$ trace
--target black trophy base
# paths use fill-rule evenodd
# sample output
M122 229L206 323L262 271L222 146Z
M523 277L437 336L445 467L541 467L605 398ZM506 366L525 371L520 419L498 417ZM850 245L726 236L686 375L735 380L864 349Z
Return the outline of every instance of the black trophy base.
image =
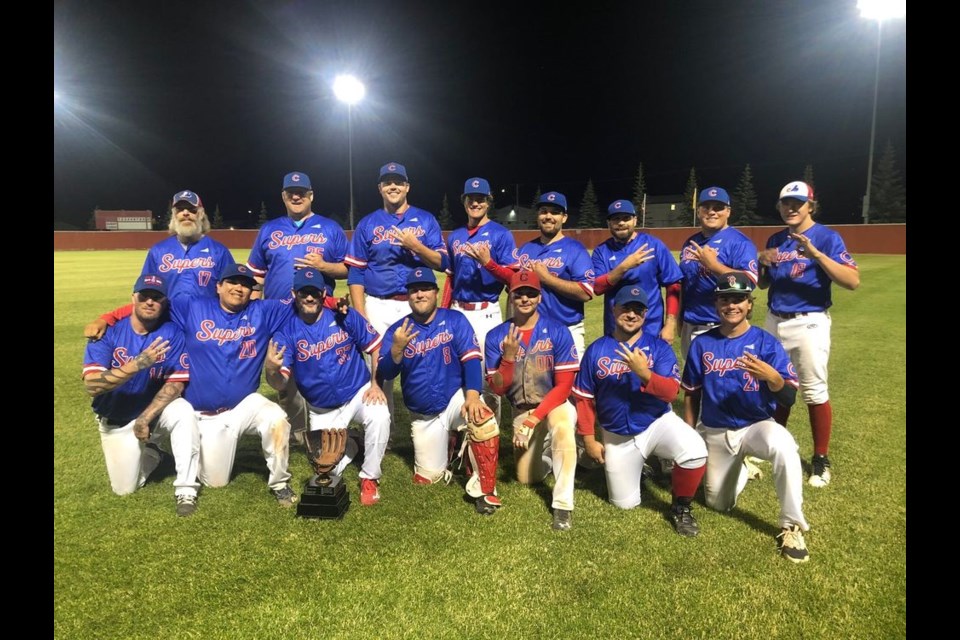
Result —
M334 478L329 485L323 486L316 483L316 476L307 482L297 507L296 514L299 517L323 519L341 519L350 506L350 497L342 478Z

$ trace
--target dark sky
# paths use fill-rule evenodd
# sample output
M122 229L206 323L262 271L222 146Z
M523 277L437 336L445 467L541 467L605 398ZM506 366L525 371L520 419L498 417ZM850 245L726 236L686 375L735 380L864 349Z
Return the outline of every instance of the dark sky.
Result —
M537 187L565 192L572 205L579 204L587 178L593 178L601 205L630 195L638 164L643 162L651 196L683 192L692 165L701 188L715 183L733 191L747 162L752 166L762 211L771 210L780 187L812 164L825 223L858 222L866 178L877 41L877 25L859 17L855 0L591 2L564 9L559 2L178 1L130 2L55 1L54 88L61 96L54 107L55 218L82 226L95 208L164 210L172 193L187 188L199 192L210 213L218 203L228 222L240 223L264 201L272 215L282 214L281 179L290 170L303 170L313 179L316 212L341 218L348 208L347 111L329 89L334 75L349 70L366 81L368 98L353 110L355 191L359 216L378 207L377 169L389 160L405 163L411 176L411 203L436 212L446 192L454 203L467 176L482 175L507 193L497 197L497 206L512 203L517 183L521 205L528 205ZM888 139L895 145L899 169L906 180L905 19L883 25L876 142L878 155Z

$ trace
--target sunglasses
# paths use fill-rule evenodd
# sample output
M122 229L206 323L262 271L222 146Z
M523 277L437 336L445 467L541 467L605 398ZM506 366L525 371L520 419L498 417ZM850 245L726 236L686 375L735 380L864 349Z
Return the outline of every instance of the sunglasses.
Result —
M717 202L712 203L708 203L700 204L698 208L708 211L721 212L728 208L728 205Z
M151 300L158 303L163 302L166 298L166 296L158 292L154 291L146 291L142 292L138 292L137 297L138 301L142 303Z
M198 208L191 205L183 205L177 204L179 205L175 205L174 209L176 212L187 211L196 214L198 210Z

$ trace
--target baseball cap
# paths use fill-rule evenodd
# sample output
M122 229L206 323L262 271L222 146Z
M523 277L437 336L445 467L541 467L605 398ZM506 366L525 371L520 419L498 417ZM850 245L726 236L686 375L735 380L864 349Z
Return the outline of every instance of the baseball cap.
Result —
M509 291L512 292L519 288L527 287L536 289L538 291L542 291L541 283L537 274L531 271L522 270L513 274L510 280L509 287Z
M478 177L474 177L465 181L464 190L461 197L477 194L478 195L490 196L491 192L490 185L486 179Z
M702 190L698 200L698 204L711 201L721 202L722 203L729 206L731 202L728 192L722 188L713 186Z
M304 268L295 271L293 282L293 287L294 291L299 291L304 288L309 287L315 287L326 295L330 293L321 273L313 268Z
M625 214L636 215L635 207L631 201L623 199L616 200L608 206L608 217L611 217L615 215Z
M616 294L614 301L614 306L621 306L633 302L640 303L645 307L649 307L647 296L643 289L640 286L634 285L621 288Z
M222 281L232 277L243 277L255 282L254 273L244 264L236 263L225 268L220 275L219 281Z
M435 276L433 270L428 267L418 267L411 270L408 276L406 284L408 288L413 285L426 283L437 286L437 281Z
M391 162L381 167L380 169L378 182L382 182L385 177L399 177L405 182L409 182L406 169L402 164Z
M795 181L784 186L780 193L779 199L792 198L805 202L815 199L813 189L807 183L800 181Z
M551 191L541 195L536 204L537 204L538 209L540 205L554 205L562 208L563 212L567 212L567 201L565 196L562 193Z
M728 272L717 277L717 284L714 290L714 294L742 294L747 295L754 291L755 286L752 280L743 272Z
M283 190L294 188L300 188L309 190L313 190L309 178L305 173L295 171L287 174L283 180Z
M185 201L195 207L199 207L202 206L201 199L195 192L188 190L178 191L173 197L172 202L174 205L181 201Z
M165 280L160 276L153 274L143 274L137 279L132 292L137 293L146 290L151 290L156 291L164 296L167 296L167 288Z

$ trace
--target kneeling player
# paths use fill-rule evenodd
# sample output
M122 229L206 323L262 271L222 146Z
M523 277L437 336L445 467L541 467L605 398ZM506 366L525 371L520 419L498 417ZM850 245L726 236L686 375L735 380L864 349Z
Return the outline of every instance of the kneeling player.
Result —
M480 399L482 383L481 353L475 333L464 315L456 310L438 308L438 287L432 270L424 266L410 270L407 285L411 314L390 326L385 335L377 368L377 379L390 380L400 374L404 401L411 414L414 451L414 483L432 484L438 481L449 482L452 475L447 468L450 431L466 430L469 443L469 452L480 486L474 497L477 511L485 515L493 514L500 505L495 486L500 431L492 412Z
M375 363L382 338L356 310L325 303L326 287L321 272L306 267L295 272L293 286L297 316L287 321L271 342L265 366L267 383L279 391L286 390L292 372L299 394L306 400L309 419L308 450L314 453L320 430L337 430L343 432L326 441L335 443L333 450L315 452L324 457L324 463L316 465L318 484L330 484L356 456L359 450L356 441L345 436L348 426L353 420L364 426L364 456L360 473L361 504L370 506L380 501L379 486L381 467L389 435L390 417L384 394L372 379L361 353L372 353Z
M519 271L512 276L509 288L513 318L491 330L487 337L485 357L490 388L497 394L506 394L513 407L514 450L518 480L525 485L540 482L552 471L555 477L553 493L553 530L568 530L572 527L573 489L577 454L575 442L576 411L568 399L579 364L572 334L566 326L539 313L537 309L541 299L541 284L537 275L529 271Z
M691 537L699 534L699 527L691 512L691 502L704 473L707 452L702 439L673 412L670 404L679 392L679 366L671 346L659 337L642 332L642 328L648 305L646 294L639 286L627 286L616 293L613 310L615 325L612 335L600 337L587 348L572 392L577 397L578 433L583 435L586 455L604 465L610 499L614 505L628 510L641 503L641 475L645 459L651 455L674 460L670 519L679 534ZM594 435L594 421L599 420L603 442L598 442Z
M705 333L692 342L683 375L685 419L689 425L695 426L705 441L709 454L704 485L707 506L724 511L731 511L746 483L745 456L754 456L772 463L777 495L781 506L779 521L781 532L778 536L781 555L793 562L806 562L809 557L802 533L810 529L802 512L802 472L797 443L787 429L771 418L778 404L789 407L794 403L798 384L796 373L783 347L775 337L750 323L754 301L752 294L755 285L743 272L733 272L719 277L715 292L715 306L721 322L720 326ZM696 424L698 414L702 422Z

